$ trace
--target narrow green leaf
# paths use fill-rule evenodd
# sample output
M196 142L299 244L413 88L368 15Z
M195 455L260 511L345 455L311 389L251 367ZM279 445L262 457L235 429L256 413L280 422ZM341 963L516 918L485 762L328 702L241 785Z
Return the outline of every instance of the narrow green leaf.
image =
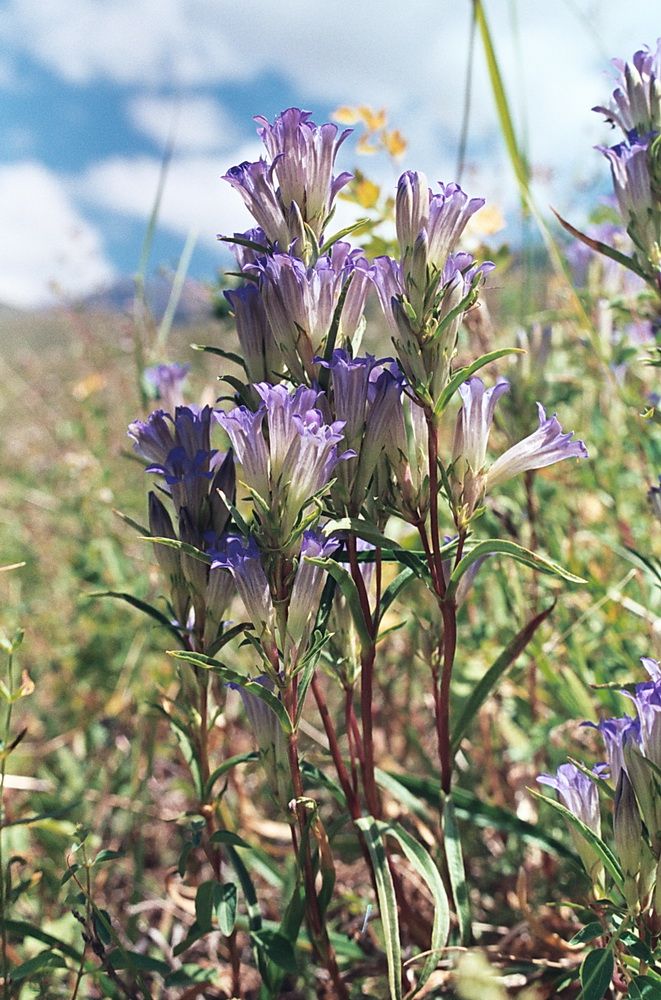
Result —
M216 639L213 643L207 647L206 655L213 657L226 645L235 638L253 626L250 622L242 622L225 630Z
M451 796L446 796L442 804L443 843L452 893L459 922L460 940L461 945L470 945L472 937L472 930L468 894L466 883L463 855L454 804Z
M474 373L490 363L510 354L522 354L526 351L516 348L505 348L494 351L482 356L467 366L460 368L453 376L440 395L434 407L434 414L438 416L443 413L451 398L462 383L471 377Z
M213 904L217 919L220 932L227 937L231 934L235 926L237 905L237 889L235 884L230 882L221 884L216 883L214 889Z
M330 558L313 558L307 557L306 561L323 568L333 577L340 588L347 602L358 634L362 650L365 652L372 646L373 642L365 621L356 584L350 574L341 564Z
M372 862L374 872L388 966L388 978L391 1000L402 1000L401 982L401 951L397 908L394 887L385 852L378 821L371 817L363 817L356 820L356 824L363 833Z
M595 251L613 260L623 267L631 271L644 280L649 283L649 277L633 258L622 253L602 242L589 236L577 229L561 217L555 209L551 208L551 210L565 230L577 239Z
M614 961L611 949L598 948L588 953L581 966L580 978L582 989L578 1000L601 1000L610 986L614 970Z
M453 728L451 749L454 756L456 754L470 724L476 717L480 709L509 668L528 644L538 627L548 616L555 606L555 602L529 621L512 639L473 689L464 703L460 714Z
M190 344L191 348L194 350L208 353L216 355L231 361L241 367L245 370L245 360L237 354L217 347L197 344Z
M240 847L250 849L251 845L245 841L242 837L232 831L226 830L219 830L212 834L209 839L209 843L213 844L217 843L234 847Z
M346 810L347 804L344 793L339 785L323 771L315 765L304 759L301 763L301 770L304 778L306 780L305 788L317 788L322 787L329 790L340 806Z
M558 839L547 833L537 824L533 825L505 809L483 801L470 791L456 787L451 793L458 819L465 819L478 826L495 828L520 837L525 841L566 859L581 867L578 857ZM393 780L437 811L440 801L441 788L439 779L422 777L408 773L394 775L388 772L387 777ZM429 821L428 814L420 813L422 819ZM392 793L397 797L396 787ZM377 781L380 773L377 768Z
M204 802L210 797L211 790L216 781L235 766L239 764L253 762L259 760L259 754L255 751L251 751L242 754L236 755L226 760L213 771L205 785L204 790Z
M522 204L527 207L528 201L530 172L528 163L519 148L501 74L491 36L481 0L473 0L473 6L474 16L481 36L494 97L504 139L515 173L519 186Z
M103 849L98 853L93 862L93 866L99 864L116 859L126 857L125 852Z
M34 957L28 960L12 970L11 975L12 981L19 982L47 968L67 968L67 963L63 956L55 953L50 950L44 950Z
M171 969L167 962L155 958L135 951L115 951L110 955L109 959L111 967L116 970L137 969L147 972L154 972L164 977L167 976Z
M149 529L117 509L113 509L113 513L123 521L143 536L149 536Z
M421 844L398 823L385 823L379 822L379 826L382 834L394 837L399 843L410 864L423 880L431 892L434 903L434 916L429 953L419 975L416 991L421 990L438 964L441 950L446 946L450 928L450 907L441 876L433 859Z
M156 347L159 352L163 350L169 336L183 289L186 277L198 237L198 230L190 229L180 257L172 283L168 300L158 331L156 339Z
M95 907L92 913L92 923L96 935L105 945L109 945L113 940L113 935L111 919L107 910Z
M228 858L238 877L247 906L249 927L251 931L259 931L262 927L262 920L256 891L248 870L241 857L233 846L226 842L225 849Z
M178 550L183 552L189 556L207 564L210 565L212 561L211 556L207 553L190 544L177 539L165 537L159 537L150 535L142 536L142 540L149 541L155 544L161 544Z
M624 894L624 883L622 871L619 862L604 842L588 827L584 824L568 809L558 801L533 789L527 789L531 794L540 801L544 801L554 809L584 837L595 850L610 873L619 890Z
M219 884L213 880L207 880L198 886L195 899L195 911L196 921L200 929L205 933L210 932L212 928L212 915L213 911L215 890Z
M236 684L257 697L270 707L280 722L286 735L293 731L292 723L282 702L270 691L262 685L228 667L219 661L199 653L175 650L167 652L170 656L211 670L221 676L226 683L232 683Z
M270 248L244 237L235 236L218 236L219 241L227 243L242 246L255 251L258 255L262 256L271 253Z
M449 600L455 597L459 582L468 568L478 560L492 554L501 554L506 555L542 573L557 576L569 582L585 584L585 580L571 573L558 564L539 555L511 541L503 539L488 539L477 543L460 561L452 573L445 598Z
M406 566L391 583L382 594L379 606L379 621L381 620L391 605L396 599L404 588L416 574L412 568Z
M330 238L324 240L324 242L322 250L324 254L338 241L343 239L355 231L366 225L370 225L370 220L365 217L333 234Z
M53 949L60 951L75 961L80 961L82 956L80 950L48 933L30 922L7 919L5 923L6 931L16 939L22 941L28 937L37 940Z
M122 600L149 616L157 622L173 635L182 646L184 646L184 640L180 632L164 614L144 601L130 594L122 592L106 591L102 592L94 592L84 596L91 598L109 597Z

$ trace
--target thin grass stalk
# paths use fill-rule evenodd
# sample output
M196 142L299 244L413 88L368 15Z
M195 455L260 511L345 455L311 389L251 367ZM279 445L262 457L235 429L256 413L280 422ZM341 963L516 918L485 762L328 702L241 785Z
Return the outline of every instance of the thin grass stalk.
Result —
M6 776L6 766L7 758L4 752L0 766L0 930L2 943L3 1000L9 1000L9 969L7 951L7 930L6 926L7 908L6 887L7 883L4 862L3 842L6 819L5 801L4 797ZM3 748L6 752L9 741L13 704L11 699L13 694L13 651L8 651L7 674L9 698L6 712L3 733Z

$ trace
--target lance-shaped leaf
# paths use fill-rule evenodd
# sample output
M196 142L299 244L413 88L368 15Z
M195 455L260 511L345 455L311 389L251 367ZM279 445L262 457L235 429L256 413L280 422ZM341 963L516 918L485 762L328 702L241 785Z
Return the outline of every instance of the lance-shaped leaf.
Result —
M250 751L229 758L216 768L209 777L204 787L204 801L208 800L215 782L235 766L242 763L255 762L259 760L259 753L256 751Z
M212 560L210 556L195 546L177 539L147 535L142 537L142 540L150 541L156 544L161 544L178 550L193 558L205 563L209 565Z
M106 597L111 597L117 599L122 600L151 617L170 632L183 647L184 640L180 632L164 614L152 606L138 598L130 594L122 592L107 591L105 592L94 592L87 595L89 598Z
M185 651L168 651L168 655L206 669L210 669L222 677L225 682L236 684L265 703L274 713L278 719L284 732L289 735L293 732L293 726L286 709L280 700L265 686L228 667L219 661L199 653Z
M559 802L550 797L538 792L533 789L528 789L531 795L541 801L545 802L558 812L566 821L576 829L593 848L602 860L605 867L611 875L620 892L624 895L624 883L623 874L619 863L609 848L600 837L567 808Z
M372 646L373 640L369 632L362 610L357 587L353 579L347 570L332 558L317 558L307 557L307 561L323 568L333 577L340 588L350 610L361 644L361 649L365 652Z
M430 947L417 983L416 992L422 989L432 972L437 967L441 951L446 945L450 927L450 912L448 898L438 869L434 861L422 845L398 823L377 821L370 817L357 820L357 826L364 832L375 868L377 859L385 870L381 876L377 875L377 892L380 886L384 888L384 897L378 892L389 966L389 979L392 996L401 996L401 986L399 938L396 903L392 919L392 906L394 895L390 899L388 883L392 883L383 845L383 837L390 836L397 840L411 866L424 881L431 893L434 904L434 916ZM384 903L386 908L388 927L384 918Z
M238 366L242 367L245 372L245 360L240 355L217 347L197 344L191 344L191 349L199 351L214 354L232 362Z
M573 574L560 565L533 552L509 540L487 539L476 544L460 561L453 571L447 588L446 597L448 601L455 598L459 582L466 571L478 560L492 554L504 554L542 573L556 576L569 582L578 583L586 583L584 579Z
M441 393L434 407L434 415L439 416L443 413L451 398L462 383L483 367L509 354L523 354L524 350L517 348L506 348L494 351L482 356L469 365L458 370L453 376Z
M529 643L538 627L550 614L555 606L555 602L528 622L512 639L473 689L464 703L460 714L453 728L451 747L453 756L457 753L462 740L470 724L476 717L480 709L506 672Z
M449 796L445 796L442 805L443 843L445 851L448 872L452 893L459 922L460 938L460 943L464 945L471 944L472 932L468 894L466 883L464 863L460 837L453 799Z
M624 267L630 270L649 283L649 277L633 258L629 257L604 243L591 237L577 229L564 219L552 208L554 214L564 229L577 239L596 252L608 257Z
M392 876L389 868L379 822L372 817L364 817L356 820L356 826L362 831L372 862L375 880L388 967L388 979L391 1000L402 1000L401 982L401 952L397 906Z

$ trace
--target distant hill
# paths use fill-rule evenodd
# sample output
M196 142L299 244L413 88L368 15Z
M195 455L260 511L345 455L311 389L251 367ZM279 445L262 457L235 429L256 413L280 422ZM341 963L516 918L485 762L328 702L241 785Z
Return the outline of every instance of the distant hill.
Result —
M83 311L95 313L114 313L129 314L133 313L135 294L135 282L133 278L126 277L80 300L77 304ZM175 313L174 322L178 324L188 324L209 318L212 311L212 292L208 286L192 278L186 278L181 293ZM172 287L172 276L158 274L149 277L145 284L145 297L150 311L157 322L162 318L167 307Z

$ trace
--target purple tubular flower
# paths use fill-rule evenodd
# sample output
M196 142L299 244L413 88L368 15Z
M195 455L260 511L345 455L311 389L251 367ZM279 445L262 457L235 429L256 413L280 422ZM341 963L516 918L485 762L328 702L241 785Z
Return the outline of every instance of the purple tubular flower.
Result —
M458 414L455 430L453 449L453 464L461 458L475 475L481 473L485 465L487 444L494 416L495 407L499 399L510 387L507 379L500 379L491 389L486 389L482 380L477 377L472 377L458 388L463 404Z
M293 378L297 381L314 381L317 376L313 361L329 332L344 285L351 275L351 282L344 305L338 333L343 339L352 336L362 315L368 287L369 267L363 255L358 251L351 251L349 244L339 242L333 245L331 253L320 257L312 267L307 268L301 260L292 255L281 253L259 259L257 264L264 307L275 341Z
M640 741L643 754L654 763L657 767L661 767L661 676L646 683L636 685L633 700L637 708L640 725Z
M429 264L438 270L442 270L471 217L485 205L485 198L475 198L469 199L458 184L452 183L445 185L439 182L440 194L431 194L428 227L429 251Z
M402 391L402 385L400 380L397 403L393 403L385 435L385 451L387 460L394 477L394 501L404 518L414 524L425 518L429 504L429 473L427 427L423 409L413 401L407 393Z
M254 388L262 399L262 404L256 414L243 407L238 407L226 414L219 413L217 418L230 437L242 467L245 484L258 494L270 510L271 532L277 530L280 542L288 538L301 512L315 495L327 485L338 461L354 456L352 450L338 454L338 445L342 440L344 423L340 420L327 425L320 410L314 407L324 395L302 385L291 394L283 384L273 386L267 383L258 383ZM265 414L268 420L269 448L264 439L263 422Z
M571 441L573 432L564 433L555 415L547 419L544 407L537 402L540 425L537 430L510 448L494 462L487 473L486 486L488 490L525 471L542 468L567 458L588 458L588 452L582 440Z
M230 439L237 459L242 468L243 480L249 487L266 500L269 494L269 479L268 454L262 430L265 410L261 407L256 413L244 406L234 408L228 414L221 411L214 412L216 419Z
M506 379L499 380L491 389L486 389L482 380L474 376L460 386L459 391L463 404L458 413L455 428L453 451L452 478L457 482L457 499L466 506L469 517L478 504L485 490L487 475L484 470L486 459L486 450L497 401L510 388Z
M221 625L225 619L225 615L236 588L232 576L226 569L217 566L209 570L208 579L204 597L205 612L204 627L204 644L207 649L216 639Z
M649 149L649 136L639 140L632 140L630 144L622 143L611 148L598 147L609 160L615 193L621 217L632 240L647 259L653 262L655 269L659 264L659 220L658 199L653 192L650 174Z
M400 253L402 257L413 247L421 231L427 227L429 219L430 197L430 192L425 174L421 172L407 171L400 176L397 187L395 206L395 216L396 232Z
M273 164L270 165L261 157L257 162L245 162L231 168L223 177L241 195L242 199L271 244L287 249L294 239L301 239L305 235L302 226L292 234L288 218L284 211L273 182Z
M536 780L555 789L562 804L587 827L600 837L601 825L598 793L595 783L572 763L560 765L555 776L541 773ZM569 825L572 840L587 872L595 884L601 883L603 876L603 862L589 842L585 840L573 826ZM599 764L593 773L601 773Z
M595 833L600 836L601 825L598 794L596 785L580 770L572 763L560 765L555 776L547 774L541 774L536 778L539 783L550 786L556 790L560 799L569 811L579 819Z
M163 474L170 491L176 508L187 507L191 517L201 530L206 530L199 522L202 512L202 504L209 491L209 482L219 461L217 450L210 448L211 407L180 406L176 408L174 418L162 410L153 411L147 422L136 421L129 425L128 435L134 440L134 450L151 463L145 471Z
M357 455L342 466L337 473L338 482L337 499L340 505L348 505L348 513L353 516L359 512L388 435L394 408L400 407L400 379L380 367L383 363L370 354L363 358L353 358L343 348L336 348L330 361L315 360L330 371L333 391L333 414L344 422L344 439L347 445Z
M310 558L327 558L340 546L340 541L335 538L326 538L320 531L308 530L303 533L298 567L292 589L287 619L287 633L285 642L284 657L286 671L295 670L307 648L314 624L326 576L324 569L309 562Z
M151 386L166 412L173 414L177 407L184 405L182 386L191 369L191 364L180 365L176 363L152 366L144 370L144 380Z
M229 570L248 615L268 653L277 655L275 640L275 614L268 581L261 563L260 552L254 539L235 536L228 536L224 541L224 547L208 552L212 559L211 571L219 568Z
M419 172L407 171L399 179L395 207L397 236L402 262L404 282L410 297L420 299L423 295L427 284L442 272L455 246L472 215L484 205L484 199L470 199L456 183L445 185L439 182L440 193L434 193L428 188L425 175Z
M618 72L617 81L619 85L612 95L614 105L609 108L598 106L591 110L605 114L609 120L619 125L627 138L637 135L642 135L659 128L661 117L661 39L658 40L656 52L652 52L648 47L636 52L631 63L626 63L622 60L613 60L613 64Z
M296 204L304 221L309 225L319 240L337 192L351 179L351 174L343 173L334 179L332 173L337 151L352 130L346 130L338 137L338 127L330 122L318 127L309 120L312 113L295 108L289 108L276 117L272 125L260 115L254 119L261 125L258 132L272 161L273 169L279 183L279 196L284 207L288 208L292 202Z
M631 718L625 714L623 717L604 719L597 724L588 721L582 724L588 727L597 729L600 733L604 742L611 776L614 786L617 786L621 771L624 767L623 751L625 739L630 740L640 746L640 723L638 719Z
M223 293L234 313L237 333L249 381L254 383L264 381L279 382L284 360L277 347L271 327L267 318L261 294L254 283L250 282L235 289L228 290Z

